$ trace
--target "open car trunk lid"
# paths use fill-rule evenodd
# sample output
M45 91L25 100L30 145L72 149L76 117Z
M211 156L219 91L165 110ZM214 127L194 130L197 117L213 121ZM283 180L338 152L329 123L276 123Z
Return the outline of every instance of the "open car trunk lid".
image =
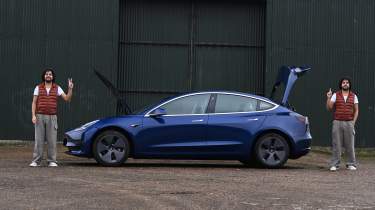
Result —
M281 86L279 85L284 84L285 89L284 90L281 97L281 101L275 101L281 104L282 106L289 107L288 98L293 87L298 78L302 76L310 70L311 70L311 68L306 66L301 67L289 66L283 66L279 69L278 73L277 78L274 85L273 86L270 98L271 100L275 100L274 96L275 98L276 90Z

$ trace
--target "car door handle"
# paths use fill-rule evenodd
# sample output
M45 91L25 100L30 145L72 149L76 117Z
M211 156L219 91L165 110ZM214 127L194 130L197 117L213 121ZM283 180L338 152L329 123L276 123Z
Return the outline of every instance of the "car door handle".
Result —
M199 120L192 120L193 124L195 122L203 122L205 120L201 119L197 119Z
M246 120L250 121L257 121L259 119L257 118L250 118Z
M131 124L130 126L134 128L135 127L137 127L141 124Z

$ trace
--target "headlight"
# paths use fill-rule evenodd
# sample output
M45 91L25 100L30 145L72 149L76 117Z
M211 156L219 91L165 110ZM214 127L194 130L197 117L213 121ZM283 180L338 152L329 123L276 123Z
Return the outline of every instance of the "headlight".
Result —
M85 124L78 128L74 129L74 131L81 131L86 129L92 125L99 121L100 120L95 120L90 122L89 122Z

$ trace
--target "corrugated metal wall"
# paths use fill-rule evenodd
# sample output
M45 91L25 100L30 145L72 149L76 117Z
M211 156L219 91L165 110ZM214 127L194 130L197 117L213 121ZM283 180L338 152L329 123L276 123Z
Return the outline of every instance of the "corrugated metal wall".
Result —
M360 105L360 114L357 128L356 145L360 147L375 147L372 134L375 117L374 105L375 75L373 69L375 65L375 1L369 0L268 0L267 5L267 27L266 84L266 92L269 93L278 67L283 64L296 65L310 64L314 70L296 83L296 90L293 94L290 101L299 112L306 114L310 117L314 145L329 145L331 141L330 135L332 114L325 110L326 93L330 87L338 91L338 81L342 76L347 75L353 79L353 88L359 97Z
M59 138L66 129L77 126L83 122L105 116L114 114L116 109L115 101L101 83L94 75L92 71L93 65L109 78L115 79L117 75L118 20L118 1L88 0L67 0L61 1L39 0L1 0L0 5L0 72L1 84L0 93L1 97L0 112L2 119L0 131L0 139L34 139L33 125L31 121L31 105L33 90L36 84L40 82L41 73L45 67L53 67L57 74L57 82L66 90L68 77L73 77L75 84L73 100L71 104L59 103Z
M265 12L265 5L263 1L255 1L251 3L244 1L231 2L227 1L206 2L184 1L148 1L120 0L120 30L119 69L118 86L121 90L137 92L124 94L132 109L133 109L174 93L196 90L213 89L223 89L263 93L263 88Z
M115 101L104 86L92 73L93 66L121 89L129 92L124 95L133 109L177 92L207 89L223 89L269 93L278 68L282 65L311 65L314 69L295 85L296 90L292 95L290 101L298 111L310 116L315 145L330 145L331 114L325 111L326 91L331 87L337 90L337 82L343 74L353 77L354 90L358 93L360 104L360 116L357 128L357 146L375 147L375 143L370 136L375 117L374 105L375 74L372 70L375 60L375 2L371 0L283 0L251 1L198 1L134 1L70 0L60 1L38 0L2 0L0 4L0 76L2 80L0 113L4 120L1 124L0 139L33 139L33 127L30 121L32 90L39 81L42 69L47 66L56 68L58 82L66 89L66 77L73 77L76 85L73 101L70 105L59 103L60 135L65 130L88 120L114 114L116 109Z

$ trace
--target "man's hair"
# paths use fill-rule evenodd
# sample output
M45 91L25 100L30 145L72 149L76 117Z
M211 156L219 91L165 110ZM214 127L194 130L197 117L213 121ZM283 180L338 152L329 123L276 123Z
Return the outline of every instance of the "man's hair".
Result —
M45 82L45 75L47 72L51 72L53 76L52 82L55 83L56 76L55 73L52 68L46 68L43 72L41 76L42 82Z
M339 82L339 89L342 90L342 82L345 80L347 80L349 84L349 90L353 89L352 88L352 86L351 79L349 77L345 76L346 77L341 78Z

